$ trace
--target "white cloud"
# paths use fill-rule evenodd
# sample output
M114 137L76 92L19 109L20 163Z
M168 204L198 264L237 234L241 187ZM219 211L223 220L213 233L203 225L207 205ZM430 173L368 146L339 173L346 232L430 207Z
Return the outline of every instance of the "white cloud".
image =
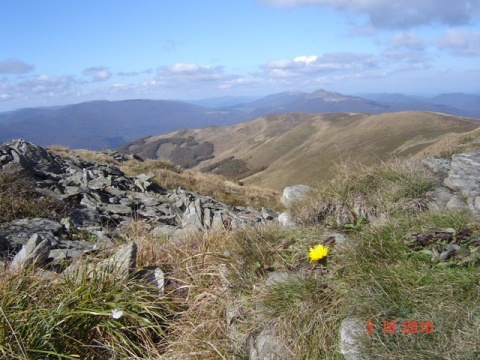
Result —
M102 66L98 67L93 67L85 68L82 73L84 76L88 76L93 82L105 81L111 78L112 77L112 73L105 67Z
M385 59L385 66L393 69L398 72L405 71L410 71L431 68L431 59L428 55L425 49L425 42L414 33L405 32L401 32L396 34L389 40L388 44L389 46L379 55Z
M388 49L382 52L382 56L388 59L388 63L390 68L397 72L418 70L431 68L430 59L422 50L408 49Z
M312 55L308 56L302 55L290 60L285 59L269 61L262 67L264 71L263 75L267 77L271 76L278 77L292 77L300 75L352 70L358 70L375 67L378 60L372 54L358 54L343 52L337 53L327 53L321 56Z
M293 59L294 62L300 62L307 63L307 64L315 62L318 58L318 57L314 55L315 56L300 56Z
M0 61L0 74L24 74L33 71L34 67L34 66L17 59L5 59L7 60Z
M130 86L128 84L120 83L115 83L110 87L114 90L123 91L130 89Z
M401 32L396 34L390 39L390 45L394 47L401 47L410 48L423 49L425 45L422 39L417 36L416 34L412 33L405 32Z
M0 85L0 100L11 100L34 99L45 97L64 96L69 93L72 85L75 81L72 77L68 76L52 77L45 75L41 75L17 82L2 82Z
M163 79L168 79L166 78L175 79L175 78L182 79L187 79L194 82L201 81L207 81L223 79L229 76L224 72L224 67L222 66L213 67L209 65L201 66L196 64L188 63L177 63L171 66L164 66L160 68L159 67L158 78Z
M446 50L453 55L458 56L480 56L480 31L471 31L463 30L449 29L444 32L442 37L437 41L438 46L442 49Z
M423 50L414 48L405 47L401 48L389 48L377 55L373 54L361 54L344 52L332 53L326 53L322 55L304 55L296 57L290 60L286 59L279 59L268 62L261 67L262 71L254 75L264 78L268 82L290 86L311 85L316 83L321 84L329 84L343 82L349 79L362 79L386 77L396 73L430 68L430 60Z
M371 24L376 27L383 28L409 28L414 26L440 23L452 26L464 25L472 22L477 18L480 13L480 0L403 0L399 1L385 0L259 0L265 3L278 6L295 7L309 5L321 5L331 7L340 11L367 15Z

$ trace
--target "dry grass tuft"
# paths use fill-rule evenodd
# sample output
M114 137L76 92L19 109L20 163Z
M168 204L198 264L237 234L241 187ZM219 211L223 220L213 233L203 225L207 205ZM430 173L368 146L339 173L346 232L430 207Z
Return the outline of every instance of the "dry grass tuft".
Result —
M24 218L44 217L55 220L59 219L63 215L67 213L68 209L66 204L51 197L42 196L36 192L35 187L28 179L27 177L18 172L0 171L0 222L8 222Z
M228 301L220 270L220 265L226 261L225 249L229 246L229 241L232 235L228 232L218 231L214 231L206 233L191 233L182 239L171 240L162 247L163 259L160 259L161 268L166 270L168 282L167 291L182 310L170 325L170 341L164 356L169 359L223 359L227 354L232 353L233 343L228 335L226 322L224 317Z
M383 220L392 215L407 214L414 214L427 208L426 193L435 185L435 180L422 165L419 161L395 159L387 162L382 162L374 166L352 165L345 165L339 166L337 176L324 186L313 190L307 197L292 204L290 210L294 218L303 224L308 225L319 223L336 226L343 226L347 225L351 228L361 226L364 221Z

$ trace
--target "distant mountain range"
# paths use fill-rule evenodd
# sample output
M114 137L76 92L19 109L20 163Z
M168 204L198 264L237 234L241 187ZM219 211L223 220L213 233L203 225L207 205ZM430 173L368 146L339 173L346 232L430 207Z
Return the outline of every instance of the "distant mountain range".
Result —
M441 112L454 115L467 116L475 118L480 118L480 95L471 95L460 93L456 93L444 94L429 98L414 96L408 96L396 93L386 93L384 94L361 94L363 98L369 99L386 104L390 109L395 111L410 110L421 110Z
M21 109L14 111L0 113L0 141L8 141L14 138L23 138L43 146L56 144L76 148L96 149L113 148L146 136L162 134L185 128L198 128L215 125L222 126L236 124L248 120L271 114L292 113L317 113L350 112L375 114L408 110L423 110L476 118L480 118L480 96L463 94L445 94L432 98L423 98L407 96L399 94L367 94L360 96L349 96L334 92L319 90L311 93L299 92L287 92L272 94L262 98L248 97L224 97L199 100L192 103L184 101L151 100L95 101L63 106Z
M329 178L335 171L335 164L346 162L355 162L367 164L373 160L384 160L392 156L411 156L453 134L461 134L480 128L480 121L474 119L431 112L410 111L374 115L353 112L320 114L286 113L275 115L268 115L238 124L222 127L211 127L179 130L169 134L143 138L117 148L120 152L140 155L145 158L168 160L184 167L202 171L216 173L241 180L249 184L281 190L286 186L301 183L313 185Z

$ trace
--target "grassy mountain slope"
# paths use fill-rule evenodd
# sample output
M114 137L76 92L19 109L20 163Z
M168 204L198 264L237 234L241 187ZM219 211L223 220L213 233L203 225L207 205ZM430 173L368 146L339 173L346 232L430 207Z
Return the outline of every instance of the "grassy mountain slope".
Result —
M301 113L290 113L266 116L243 123L230 126L177 131L169 134L146 138L119 148L122 152L138 154L145 157L172 161L180 165L186 165L171 156L172 139L184 139L193 138L196 144L213 144L213 152L209 154L210 159L198 162L194 169L219 173L240 179L247 183L277 189L297 183L315 184L330 177L333 172L333 165L349 161L357 161L367 164L377 159L384 160L392 156L408 156L413 155L449 135L464 133L478 128L480 124L477 120L437 113L415 112L386 113L378 115L358 113L309 114ZM204 160L199 153L197 160Z

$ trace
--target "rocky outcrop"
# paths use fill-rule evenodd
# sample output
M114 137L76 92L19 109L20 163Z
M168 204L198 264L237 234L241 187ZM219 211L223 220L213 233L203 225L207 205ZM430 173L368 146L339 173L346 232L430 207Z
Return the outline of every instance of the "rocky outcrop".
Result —
M264 224L276 220L277 214L267 209L258 210L251 208L228 206L215 200L184 189L168 190L155 183L150 175L142 174L135 177L126 176L116 165L92 162L77 158L62 158L43 148L23 140L16 140L10 143L0 144L0 170L13 171L26 175L35 184L37 192L44 196L52 196L69 204L70 213L59 222L41 218L21 220L0 224L0 259L5 260L16 254L14 264L17 269L34 264L49 262L53 269L70 272L67 264L74 259L104 251L112 251L113 243L110 239L125 225L134 218L143 219L154 236L184 236L187 231L204 231L215 228L234 228ZM113 268L120 273L128 273L135 267L131 261L125 261L125 268ZM112 152L111 156L118 162L130 160L129 156ZM106 262L98 266L108 268L112 262L119 263L115 253ZM146 276L153 283L162 277L154 272ZM41 255L37 254L40 243L44 244ZM76 272L89 270L76 268Z
M475 215L480 216L480 152L476 151L453 155L451 159L446 159L428 158L424 160L424 165L432 171L439 179L439 186L428 194L431 203L431 207L443 209L455 209L466 208L472 211Z

